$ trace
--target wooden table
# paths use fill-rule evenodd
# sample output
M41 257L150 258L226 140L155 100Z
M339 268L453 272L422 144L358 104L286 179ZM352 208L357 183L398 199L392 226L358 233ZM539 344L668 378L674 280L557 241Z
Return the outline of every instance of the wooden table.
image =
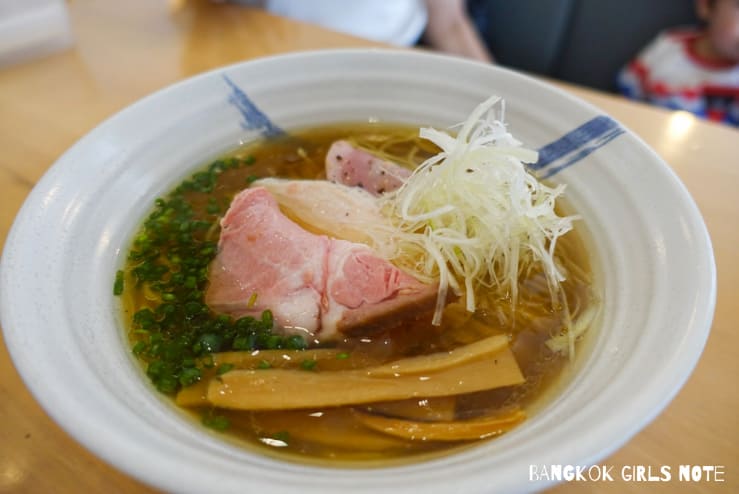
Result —
M15 215L31 188L62 152L106 117L154 90L205 70L254 57L297 50L372 45L372 43L240 7L203 1L109 0L70 1L69 5L75 44L71 50L0 70L0 245L4 242ZM670 466L675 470L679 464L724 465L724 483L571 483L555 487L554 492L644 492L648 491L739 492L739 394L736 387L739 376L739 335L735 306L739 300L739 195L739 131L730 128L702 122L684 114L659 110L594 91L559 84L567 90L592 103L630 127L670 163L698 203L712 237L718 269L718 299L714 323L707 347L691 379L667 409L651 424L614 455L603 462L619 471L623 465ZM108 466L81 447L46 416L27 391L13 367L4 345L0 342L0 492L152 492L148 487Z

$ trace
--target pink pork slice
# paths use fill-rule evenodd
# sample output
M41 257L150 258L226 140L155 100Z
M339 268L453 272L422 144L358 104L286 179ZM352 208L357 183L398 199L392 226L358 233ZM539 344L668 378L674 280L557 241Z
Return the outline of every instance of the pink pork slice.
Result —
M346 141L341 140L333 143L326 156L326 172L328 180L350 186L357 186L362 188L376 196L393 191L400 187L407 178L411 175L411 171L392 162L383 160L366 151L356 148Z
M256 187L242 191L236 196L221 223L222 229L218 253L211 266L205 301L214 311L229 314L235 317L258 316L266 309L271 310L277 325L286 333L308 333L320 341L335 340L345 334L387 328L428 313L434 308L437 286L422 283L374 254L366 245L309 233L293 222L281 212L274 197L264 188Z

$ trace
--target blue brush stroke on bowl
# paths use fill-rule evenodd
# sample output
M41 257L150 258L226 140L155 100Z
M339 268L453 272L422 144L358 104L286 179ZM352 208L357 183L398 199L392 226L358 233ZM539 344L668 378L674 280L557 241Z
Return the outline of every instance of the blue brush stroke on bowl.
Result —
M243 90L236 85L227 75L223 75L223 79L231 88L231 92L227 100L236 107L240 112L243 118L241 125L244 130L257 131L266 137L276 137L286 134L283 130L272 122L252 101Z
M536 172L538 177L544 179L554 175L584 158L625 132L625 131L617 122L610 118L602 115L588 121L554 141L540 148L538 161L528 167Z
M541 179L549 178L584 158L626 131L615 121L607 116L601 115L588 121L554 141L540 148L538 161L528 166ZM261 111L242 89L237 86L228 76L223 75L223 80L232 88L227 100L239 110L243 118L241 125L246 130L257 131L266 137L275 137L285 135L285 131L273 123L265 113Z

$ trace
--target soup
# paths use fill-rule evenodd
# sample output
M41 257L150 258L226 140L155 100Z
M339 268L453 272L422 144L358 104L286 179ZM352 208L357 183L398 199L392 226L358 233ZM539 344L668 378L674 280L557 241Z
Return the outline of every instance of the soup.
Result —
M125 267L118 274L114 291L121 297L132 348L155 387L196 417L206 426L235 441L287 459L355 466L418 459L493 438L520 424L573 356L552 342L574 331L572 321L591 320L596 303L591 270L580 227L557 240L556 266L567 275L556 299L542 267L531 266L518 274L515 297L487 287L477 287L474 313L466 310L464 297L447 296L437 325L428 310L381 327L353 330L325 343L305 333L274 331L274 314L268 310L255 317L239 317L218 312L205 303L212 266L219 250L220 222L237 194L265 177L301 180L325 180L325 158L333 142L345 140L380 157L412 168L439 151L433 144L418 138L418 129L400 125L351 123L294 131L288 136L250 144L215 161L156 202L155 207L134 238ZM466 377L484 361L498 370L483 379L499 384L471 384L452 394L444 383L474 380ZM237 382L247 381L254 391L246 407L218 401ZM276 380L279 398L267 397L264 404L256 405L256 393L269 394L258 381L260 374ZM285 215L308 231L312 227L286 209ZM245 307L259 303L260 295L255 293L245 301ZM423 387L430 376L440 384ZM404 391L405 381L418 388ZM395 384L376 385L378 378ZM567 208L558 203L558 212Z

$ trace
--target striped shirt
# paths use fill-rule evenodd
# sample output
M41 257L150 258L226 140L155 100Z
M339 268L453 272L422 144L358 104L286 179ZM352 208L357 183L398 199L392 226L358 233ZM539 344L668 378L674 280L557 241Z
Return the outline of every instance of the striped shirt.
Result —
M664 32L653 41L632 61L618 75L618 86L621 93L631 98L649 102L664 107L677 110L685 110L711 120L739 126L739 65L727 62L719 63L702 58L694 49L696 41L702 34L695 30L681 29Z

